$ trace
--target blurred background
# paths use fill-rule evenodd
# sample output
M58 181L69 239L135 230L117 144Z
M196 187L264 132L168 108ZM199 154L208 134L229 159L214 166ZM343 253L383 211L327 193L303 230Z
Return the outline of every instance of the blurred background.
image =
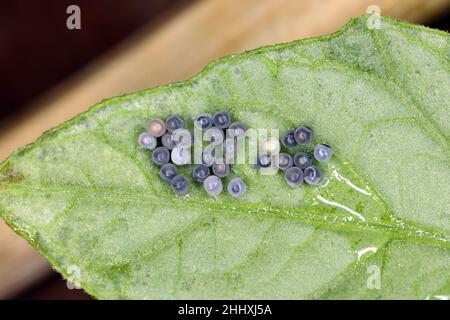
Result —
M384 15L449 31L450 0L388 0L376 1L354 0L122 0L43 0L39 1L3 0L0 11L0 90L2 99L0 105L0 162L18 147L33 141L46 130L53 127L79 113L105 98L188 78L197 73L211 60L264 45L294 40L334 32L344 25L350 18L378 10ZM0 299L91 299L81 290L69 290L66 284L32 248L0 220ZM65 22L71 14L65 12L70 5L77 5L80 9L81 29L68 29Z

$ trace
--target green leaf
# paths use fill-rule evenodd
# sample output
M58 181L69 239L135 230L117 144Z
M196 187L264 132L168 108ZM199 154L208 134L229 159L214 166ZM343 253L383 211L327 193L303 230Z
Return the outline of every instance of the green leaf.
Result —
M0 213L7 223L34 246L64 277L72 279L75 267L82 287L96 298L364 298L442 298L450 294L450 63L450 41L447 33L382 18L380 30L368 28L366 16L350 21L340 32L332 35L263 48L216 61L191 80L107 100L42 136L37 142L14 153L0 168ZM149 153L139 148L136 142L148 119L178 113L187 119L200 112L213 112L228 108L234 117L254 128L279 128L282 132L303 124L312 126L316 133L315 142L327 142L335 149L332 161L324 167L327 181L320 187L288 188L282 174L261 177L251 165L235 165L232 176L244 177L249 192L237 201L225 193L216 200L208 198L200 186L195 186L188 197L175 197L169 187L158 178L158 168L151 164ZM378 270L382 279L376 289Z

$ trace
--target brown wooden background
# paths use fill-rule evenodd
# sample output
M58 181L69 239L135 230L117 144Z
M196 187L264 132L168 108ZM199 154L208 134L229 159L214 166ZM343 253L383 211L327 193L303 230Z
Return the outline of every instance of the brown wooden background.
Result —
M0 88L3 97L0 112L0 161L21 145L34 141L43 131L59 124L104 98L187 78L201 70L209 60L265 45L334 32L351 18L365 13L369 4L379 5L382 14L413 22L423 23L442 28L448 28L450 0L382 0L376 1L354 0L167 0L82 0L78 1L50 0L35 2L19 0L5 2L0 13ZM53 273L47 263L22 239L0 221L0 298L89 298L80 290L67 290L63 281ZM82 30L70 31L65 27L66 7L70 4L79 4L82 14Z

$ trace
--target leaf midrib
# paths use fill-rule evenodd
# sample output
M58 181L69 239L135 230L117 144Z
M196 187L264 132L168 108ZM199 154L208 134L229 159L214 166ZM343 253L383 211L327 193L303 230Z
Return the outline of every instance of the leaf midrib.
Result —
M215 212L226 212L226 216L234 218L256 217L262 219L275 219L313 225L334 230L354 231L363 230L373 232L383 233L395 239L405 239L411 242L420 243L430 243L440 247L450 248L450 241L444 232L422 226L409 223L397 218L398 221L380 222L368 220L364 223L356 220L348 221L341 219L339 215L330 215L342 221L336 222L324 220L324 216L313 212L318 210L311 210L310 214L306 207L299 208L276 205L270 205L262 210L259 204L252 204L246 203L208 200L204 203L190 197L176 198L159 194L149 194L144 190L125 190L112 187L102 187L90 188L86 186L73 184L65 184L63 185L53 185L53 188L21 185L14 188L11 193L18 194L28 194L63 193L70 193L74 201L79 200L84 197L101 198L112 203L130 203L147 205L151 206L157 203L163 203L165 207L197 209L204 214L211 210ZM69 217L73 210L68 210L65 215L57 215L45 228L51 227L54 223ZM68 207L75 207L75 203ZM7 210L2 209L7 215ZM424 235L417 235L423 232Z

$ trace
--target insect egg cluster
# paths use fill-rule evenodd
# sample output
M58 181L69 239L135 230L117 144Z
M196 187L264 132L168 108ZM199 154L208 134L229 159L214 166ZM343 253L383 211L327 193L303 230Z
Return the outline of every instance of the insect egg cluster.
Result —
M244 138L247 128L242 122L232 122L230 112L222 111L214 114L202 113L194 117L194 127L202 132L202 139L210 144L202 149L201 163L193 165L191 173L192 181L203 184L204 189L210 196L217 197L224 189L222 180L230 175L236 140ZM189 193L190 181L187 177L178 172L180 166L191 164L191 147L195 141L190 129L185 128L185 121L178 115L172 115L164 121L158 118L150 120L147 124L147 130L139 135L138 142L142 148L152 151L152 162L160 167L160 178L170 184L175 194L183 196ZM247 189L243 180L235 176L229 181L226 189L231 196L236 197L244 195ZM215 152L217 148L224 151L220 158Z
M331 157L332 153L332 149L329 145L323 144L316 144L312 153L302 151L295 153L292 157L289 153L280 152L278 140L272 137L262 144L261 152L256 160L256 167L261 170L275 166L284 171L286 183L291 187L297 187L301 185L305 182L311 185L317 185L321 183L323 179L323 174L321 170L318 166L313 164L314 159L320 162L328 161ZM280 139L281 145L288 149L292 149L301 146L306 146L312 143L314 135L313 130L307 126L303 126L293 130L287 131Z
M230 114L227 110L213 114L202 113L195 116L193 123L195 129L202 132L200 146L200 163L193 164L190 176L193 182L202 184L205 192L215 198L225 189L234 197L242 196L246 192L247 188L243 180L237 177L232 178L224 188L222 180L229 177L234 159L237 140L245 138L247 129L242 122L232 122ZM289 130L279 139L272 137L262 142L255 164L259 170L266 170L274 167L283 171L287 185L293 188L301 185L305 182L313 186L321 183L323 179L323 174L316 161L321 162L328 161L331 157L333 150L328 144L317 144L311 153L300 151L292 155L281 151L282 146L286 149L291 150L300 146L307 146L311 144L314 136L313 130L306 125L293 130ZM152 151L152 162L160 167L160 178L170 184L175 194L182 196L189 193L190 185L190 178L179 173L179 167L191 164L191 148L196 141L190 129L185 128L185 121L178 115L172 115L164 121L158 118L150 120L147 124L147 130L139 135L138 142L141 147ZM223 151L220 155L216 154L216 150ZM203 142L210 143L203 148Z

